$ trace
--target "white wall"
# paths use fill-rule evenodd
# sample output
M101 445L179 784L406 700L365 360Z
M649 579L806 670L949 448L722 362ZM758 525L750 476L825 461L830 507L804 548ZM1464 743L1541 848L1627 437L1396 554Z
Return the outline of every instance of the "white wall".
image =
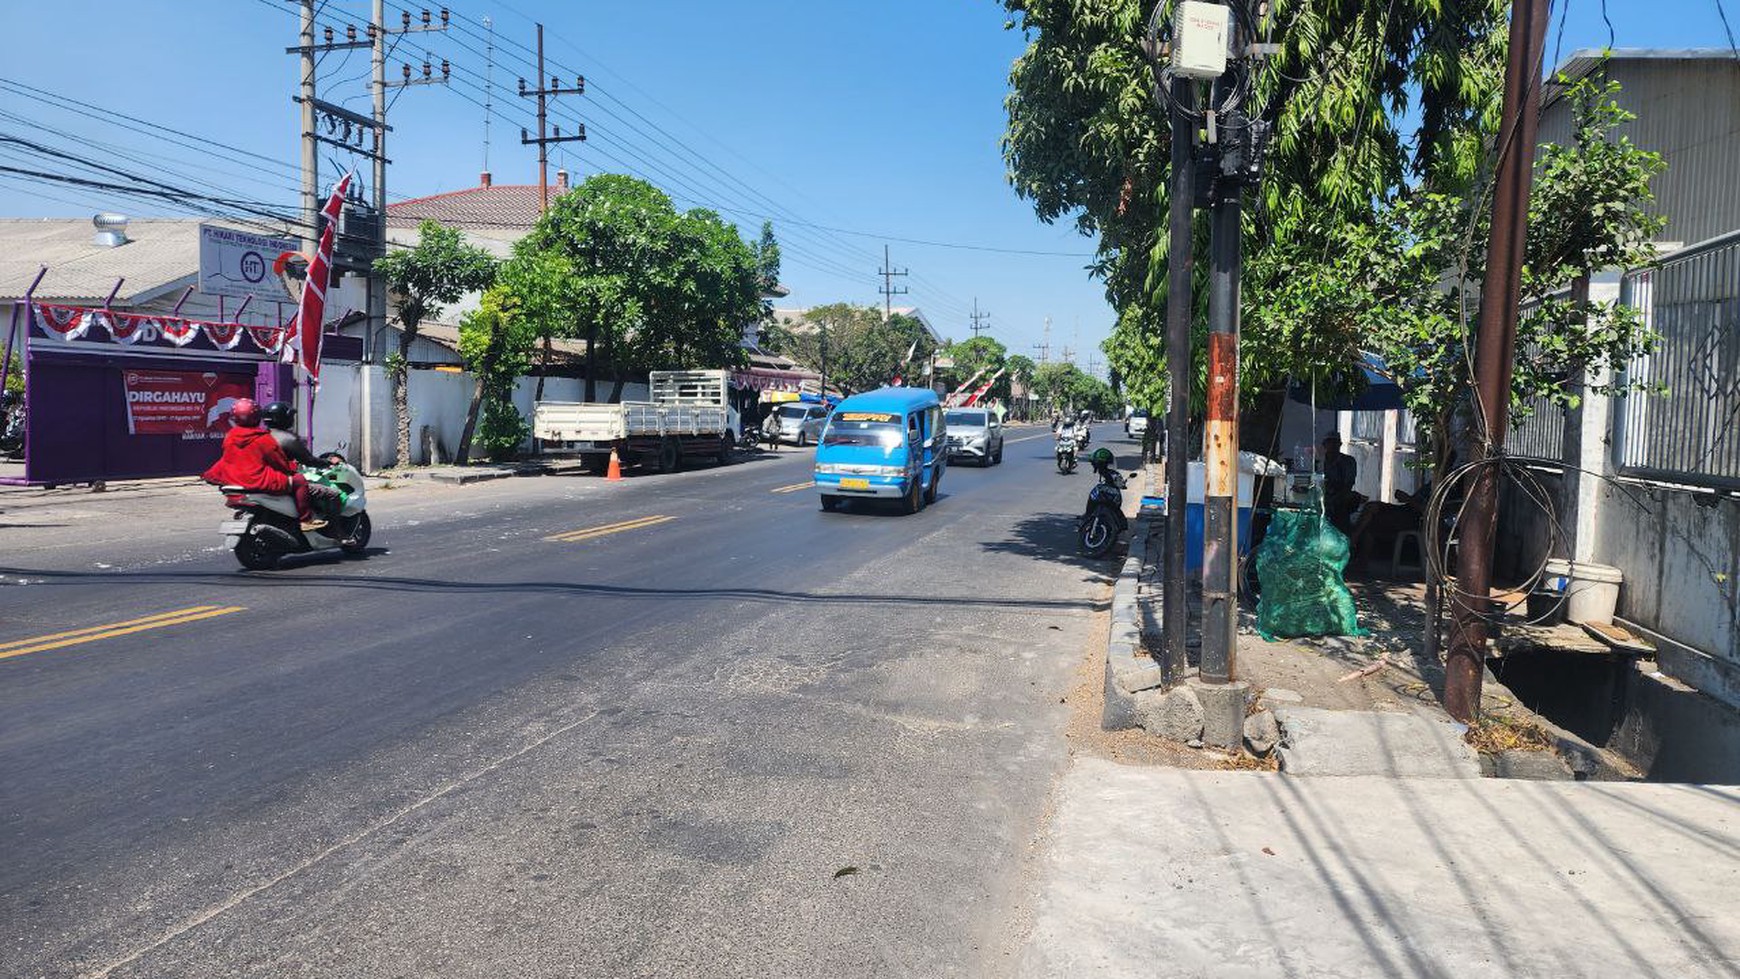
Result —
M365 404L368 408L373 447L365 469L372 472L396 464L396 422L391 399L391 387L383 367L336 363L325 365L314 411L314 451L338 450L355 461L362 458ZM412 418L412 465L428 464L422 431L429 426L439 442L444 462L451 462L461 437L474 385L473 374L417 369L409 373L408 399ZM545 383L544 400L579 401L584 393L584 380L572 378L548 378ZM537 379L523 376L516 381L513 401L527 419L532 415ZM645 400L650 396L647 384L631 383L624 385L623 400ZM608 395L611 385L601 384L600 399ZM365 371L368 394L365 402Z

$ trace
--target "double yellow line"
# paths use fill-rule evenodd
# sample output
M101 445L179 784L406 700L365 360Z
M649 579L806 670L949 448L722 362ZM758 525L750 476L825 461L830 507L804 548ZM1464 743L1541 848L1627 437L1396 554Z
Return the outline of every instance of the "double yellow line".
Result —
M45 651L117 637L154 629L209 619L245 610L240 606L221 606L201 605L120 622L0 643L0 659Z
M675 519L673 516L658 515L645 517L594 527L580 529L546 536L545 540L563 542L578 542L621 532L649 527Z
M813 481L805 481L803 482L777 488L771 490L771 492L779 494L790 493L809 488L813 486Z

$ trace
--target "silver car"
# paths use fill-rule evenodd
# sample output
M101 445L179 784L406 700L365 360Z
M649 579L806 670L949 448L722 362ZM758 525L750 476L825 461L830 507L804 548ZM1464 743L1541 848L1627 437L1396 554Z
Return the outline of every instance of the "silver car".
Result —
M828 417L828 410L820 404L788 403L780 406L775 415L778 425L778 437L780 442L803 447L819 441Z
M995 414L985 409L971 408L951 408L944 414L950 461L958 459L973 459L986 466L1002 462L1004 438L1002 428Z

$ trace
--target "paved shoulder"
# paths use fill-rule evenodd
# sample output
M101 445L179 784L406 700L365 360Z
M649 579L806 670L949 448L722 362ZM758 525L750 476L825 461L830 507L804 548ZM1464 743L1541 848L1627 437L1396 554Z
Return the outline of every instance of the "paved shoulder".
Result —
M1275 774L1144 769L1081 758L1062 785L1036 929L1020 974L1027 976L1493 976L1732 976L1740 966L1740 921L1725 913L1740 882L1740 790L1683 785L1379 778L1300 779Z

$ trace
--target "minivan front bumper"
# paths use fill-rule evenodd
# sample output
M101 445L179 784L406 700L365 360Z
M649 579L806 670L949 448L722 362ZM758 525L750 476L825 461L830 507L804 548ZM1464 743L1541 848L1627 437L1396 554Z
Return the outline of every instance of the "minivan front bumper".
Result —
M864 497L898 499L908 495L909 479L915 477L868 475L859 476L816 473L813 478L814 486L820 495L831 496Z

